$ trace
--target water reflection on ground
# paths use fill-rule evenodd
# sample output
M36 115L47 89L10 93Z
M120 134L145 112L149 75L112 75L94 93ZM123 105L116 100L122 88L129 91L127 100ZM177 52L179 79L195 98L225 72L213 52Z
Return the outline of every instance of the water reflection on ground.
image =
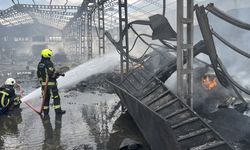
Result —
M33 112L26 106L22 103L22 111L18 111L12 114L3 116L0 117L0 149L19 149L24 150L28 149L37 150L43 149L44 150L63 150L61 149L70 150L118 150L121 142L124 138L131 138L143 143L143 150L149 150L148 146L129 115L127 114L122 114L118 106L119 98L114 94L110 94L95 92L88 92L82 93L75 91L61 93L62 101L62 107L68 112L62 116L55 116L53 109L51 108L49 118L42 118ZM38 100L32 104L40 103Z

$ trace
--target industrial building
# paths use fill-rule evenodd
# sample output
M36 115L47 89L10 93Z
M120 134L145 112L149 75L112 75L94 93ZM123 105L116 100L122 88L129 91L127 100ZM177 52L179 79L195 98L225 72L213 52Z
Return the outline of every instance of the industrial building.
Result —
M0 116L0 149L41 149L50 150L54 149L95 150L199 150L250 150L250 104L250 82L249 77L250 53L249 49L250 11L250 2L246 0L231 0L225 1L213 0L48 0L0 0L0 79L1 85L8 78L15 78L20 87L16 89L23 97L20 111ZM36 107L44 106L43 95L46 88L39 89L42 85L37 76L37 66L40 60L42 49L48 49L53 51L52 59L55 68L66 77L58 77L58 86L61 96L62 105L66 110L66 115L46 118L40 113L36 114ZM50 120L56 121L52 125Z

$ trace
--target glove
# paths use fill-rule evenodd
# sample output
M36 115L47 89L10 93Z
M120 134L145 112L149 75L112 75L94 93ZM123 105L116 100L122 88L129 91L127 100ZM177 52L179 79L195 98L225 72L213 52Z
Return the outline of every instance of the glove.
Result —
M59 76L63 76L64 78L65 74L56 72L55 74L56 78L61 77Z
M42 78L37 79L39 80L40 85L42 85Z
M62 73L59 75L64 77L65 75L66 74Z
M21 104L22 103L21 98L21 96L17 95L14 99L14 104L15 106Z

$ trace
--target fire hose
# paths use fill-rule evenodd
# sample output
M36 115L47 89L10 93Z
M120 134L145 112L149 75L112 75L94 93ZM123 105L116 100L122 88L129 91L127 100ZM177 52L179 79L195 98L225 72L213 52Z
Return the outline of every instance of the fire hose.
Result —
M28 102L23 102L35 112L39 114L40 114L40 112ZM24 91L21 85L19 84L17 84L18 87L20 91L19 93L20 93L21 98L24 97Z
M42 93L43 98L42 103L42 104L39 110L38 110L28 102L23 102L29 107L35 112L40 115L41 115L42 111L43 111L44 103L46 98L48 86L48 80L46 80L45 88L44 89ZM19 84L16 85L19 87L20 91L20 96L23 97L24 97L24 91L21 85Z
M47 77L44 89L42 93L43 97L42 104L40 109L40 113L42 113L44 105L45 100L46 98L48 86L48 79Z

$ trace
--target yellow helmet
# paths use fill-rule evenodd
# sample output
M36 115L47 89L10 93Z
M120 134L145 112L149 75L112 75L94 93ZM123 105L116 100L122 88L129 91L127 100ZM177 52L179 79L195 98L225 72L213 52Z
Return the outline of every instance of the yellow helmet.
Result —
M41 52L41 56L45 58L50 58L53 54L52 50L48 49L43 49Z

